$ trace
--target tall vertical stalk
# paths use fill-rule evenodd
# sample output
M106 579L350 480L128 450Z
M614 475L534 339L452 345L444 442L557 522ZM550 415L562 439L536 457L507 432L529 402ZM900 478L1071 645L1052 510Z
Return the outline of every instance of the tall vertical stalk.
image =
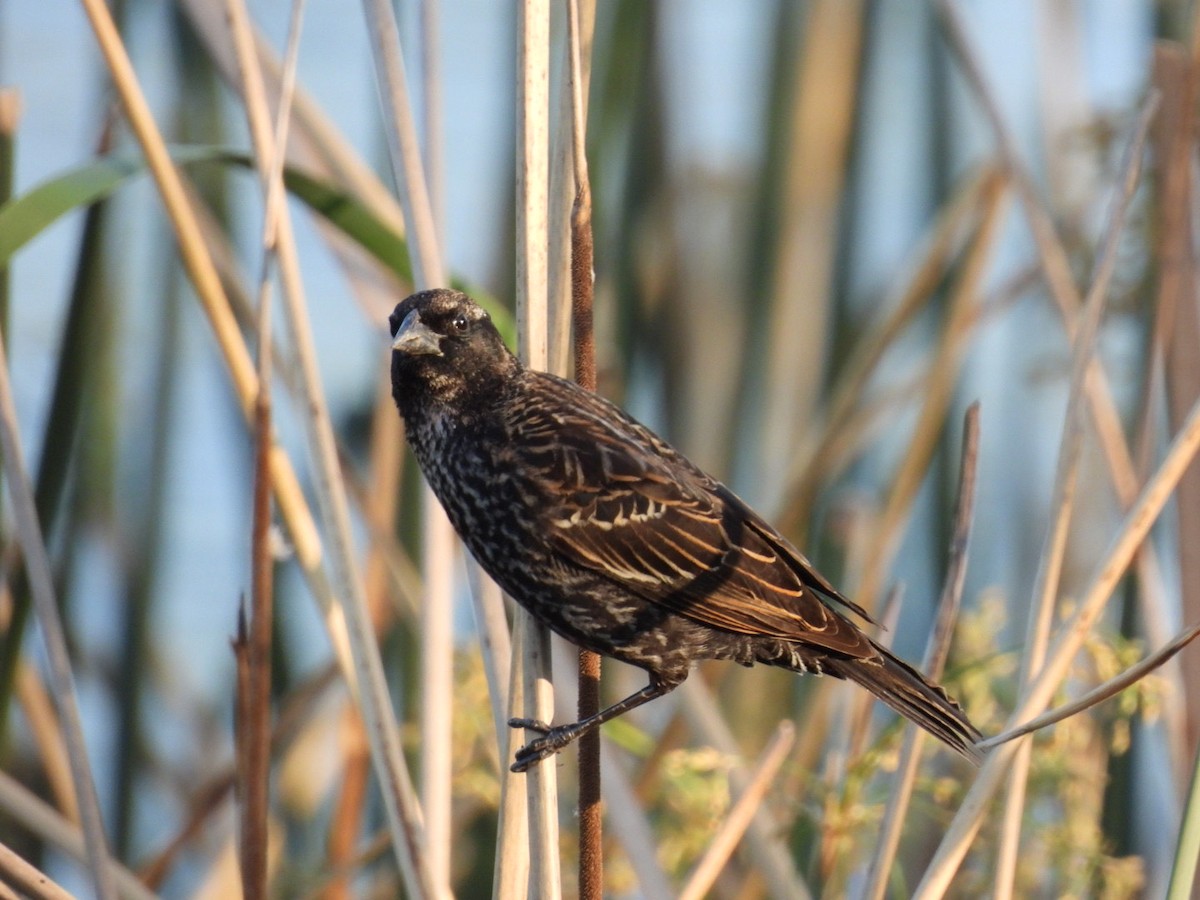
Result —
M518 354L530 368L545 370L548 365L548 277L549 83L549 0L521 0L518 6L516 204ZM557 812L557 784L553 759L532 766L525 774L527 803L529 812L530 895L549 900L561 894ZM522 689L510 692L510 710L514 717L550 721L553 717L553 697L550 676L549 631L520 608L514 612L513 657ZM515 741L509 741L504 764L512 760Z

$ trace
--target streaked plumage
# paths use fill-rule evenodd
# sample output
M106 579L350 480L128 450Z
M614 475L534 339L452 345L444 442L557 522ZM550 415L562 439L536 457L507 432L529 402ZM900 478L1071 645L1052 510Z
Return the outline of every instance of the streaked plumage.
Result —
M516 770L559 750L583 731L680 685L698 659L716 658L851 679L961 753L974 758L978 733L946 693L864 634L844 613L870 618L824 579L800 552L735 495L613 404L560 378L527 369L508 351L485 312L462 293L437 289L409 296L391 315L393 393L418 462L465 544L488 573L536 618L573 643L646 669L651 679L648 687L601 713L598 720L550 729L541 723L520 723L547 733L518 752Z

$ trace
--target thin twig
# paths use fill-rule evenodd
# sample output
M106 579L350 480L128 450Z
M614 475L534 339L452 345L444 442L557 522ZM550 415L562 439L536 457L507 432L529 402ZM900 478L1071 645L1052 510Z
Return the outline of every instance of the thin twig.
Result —
M985 751L1040 730L1104 702L1142 679L1171 659L1200 634L1200 623L1187 629L1168 644L1125 671L1090 690L1076 700L1042 714L1024 724L982 741L977 746Z
M32 490L25 467L4 342L4 331L0 327L0 453L11 499L17 534L23 550L31 591L49 662L50 680L71 769L94 887L101 900L116 898L115 884L106 864L108 853L103 824L85 742L63 623L59 615L50 564L37 517Z

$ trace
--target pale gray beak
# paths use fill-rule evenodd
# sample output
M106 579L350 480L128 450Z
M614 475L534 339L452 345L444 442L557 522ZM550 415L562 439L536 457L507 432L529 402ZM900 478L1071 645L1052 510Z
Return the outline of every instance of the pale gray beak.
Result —
M406 316L398 330L392 345L392 349L410 355L432 355L441 356L440 336L421 321L419 311L414 309Z

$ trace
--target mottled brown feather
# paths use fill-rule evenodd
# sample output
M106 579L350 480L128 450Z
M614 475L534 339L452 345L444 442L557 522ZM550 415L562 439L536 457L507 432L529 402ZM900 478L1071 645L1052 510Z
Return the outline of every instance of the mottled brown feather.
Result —
M546 496L561 499L540 512L552 545L571 562L597 571L638 596L707 625L738 633L800 642L856 658L874 657L877 651L865 635L827 605L823 597L866 615L818 576L801 553L727 488L710 478L658 438L602 398L573 392L567 397L559 380L542 376L531 382L541 396L526 405L514 427L512 447L517 459L538 476Z

